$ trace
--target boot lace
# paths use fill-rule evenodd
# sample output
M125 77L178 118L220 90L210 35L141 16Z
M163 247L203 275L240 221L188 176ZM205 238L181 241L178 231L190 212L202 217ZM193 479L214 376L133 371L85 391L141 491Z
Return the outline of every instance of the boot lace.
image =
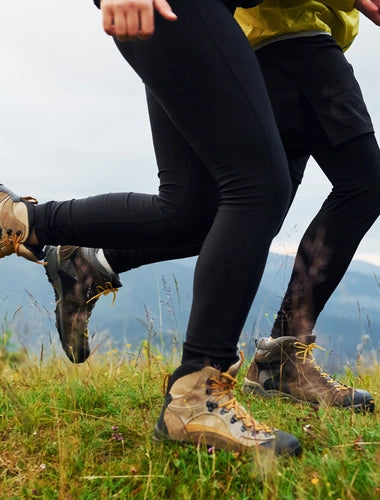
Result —
M318 373L328 384L333 385L335 390L346 390L347 386L335 380L324 370L317 364L314 358L312 353L314 349L326 350L315 343L305 344L301 342L295 342L294 345L296 349L296 358L302 360L302 364L309 362Z
M8 230L2 238L2 242L6 249L8 250L9 254L16 253L20 257L20 253L19 248L21 244L21 241L23 236L21 232L14 233L12 230ZM4 255L0 255L0 257L4 257Z
M218 403L219 407L223 408L228 411L233 410L236 418L242 421L244 426L248 428L252 428L257 432L261 432L272 433L272 429L264 424L257 421L248 413L242 405L238 403L234 396L230 393L238 381L228 373L222 372L219 380L213 377L210 378L210 387L213 395ZM223 402L218 401L226 397L231 398Z
M96 300L101 296L103 295L105 296L111 293L113 293L113 297L112 301L111 306L113 305L116 299L116 294L119 290L118 288L114 287L110 281L104 283L104 286L100 285L96 286L97 293L90 298L86 303L89 304L91 301Z

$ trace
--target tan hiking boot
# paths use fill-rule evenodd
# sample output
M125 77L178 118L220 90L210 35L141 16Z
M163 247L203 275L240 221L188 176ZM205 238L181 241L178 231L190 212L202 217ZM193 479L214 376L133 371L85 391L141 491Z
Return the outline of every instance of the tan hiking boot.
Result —
M36 262L44 257L33 250L33 249L25 244L29 236L29 227L27 202L36 204L37 200L30 197L20 197L5 187L4 185L0 184L0 259L14 253L29 260Z
M241 363L239 361L226 372L222 372L210 366L203 367L197 371L186 370L186 365L183 365L172 375L162 411L155 428L155 440L161 439L205 445L219 449L241 452L253 449L259 450L268 449L282 455L300 455L302 451L301 445L295 436L281 431L275 430L255 420L233 396L232 390L236 384L236 375Z
M245 394L250 393L267 397L272 397L276 396L300 402L306 402L369 411L373 411L375 405L373 397L367 391L349 387L333 379L328 373L321 369L315 361L312 354L313 349L321 348L314 343L315 335L308 335L303 342L292 336L285 336L274 339L270 338L261 338L257 343L257 350L246 376L243 388Z

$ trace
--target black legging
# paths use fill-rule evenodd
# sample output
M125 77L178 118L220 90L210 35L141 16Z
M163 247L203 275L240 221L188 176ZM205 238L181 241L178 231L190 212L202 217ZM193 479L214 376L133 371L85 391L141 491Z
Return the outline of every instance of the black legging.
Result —
M34 227L40 244L68 244L110 248L172 247L193 241L193 231L197 233L198 242L206 234L198 259L194 277L194 295L184 349L184 362L192 358L207 359L224 369L236 359L237 342L261 278L271 241L281 223L290 195L290 180L285 156L257 60L242 32L221 0L178 0L170 2L179 19L172 24L156 15L156 31L151 40L117 44L120 51L142 79L154 97L148 97L160 176L160 192L158 196L125 193L102 195L82 200L48 203L34 207ZM208 208L210 176L216 183L219 200L217 207ZM214 219L208 232L207 225Z
M380 153L371 122L360 88L350 65L334 40L328 34L319 36L290 39L268 45L257 52L258 59L262 68L286 153L290 159L303 154L312 155L332 185L332 191L307 229L300 243L290 281L272 331L272 336L291 335L301 338L311 333L319 315L345 273L363 237L380 214Z
M380 152L374 134L367 134L335 147L329 144L319 126L315 122L312 150L313 156L333 185L333 189L301 239L290 281L272 330L272 336L291 335L301 338L312 333L318 317L330 297L338 285L347 269L363 237L380 214Z

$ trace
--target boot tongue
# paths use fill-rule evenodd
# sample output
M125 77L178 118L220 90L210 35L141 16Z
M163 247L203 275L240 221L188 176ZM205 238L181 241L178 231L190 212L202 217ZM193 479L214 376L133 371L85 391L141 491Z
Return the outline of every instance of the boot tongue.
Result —
M306 345L309 345L315 342L316 338L316 335L312 334L311 334L300 337L299 336L298 340Z
M227 373L234 378L236 378L240 368L244 360L242 353L240 353L240 356L237 362L231 365L228 369L226 373Z

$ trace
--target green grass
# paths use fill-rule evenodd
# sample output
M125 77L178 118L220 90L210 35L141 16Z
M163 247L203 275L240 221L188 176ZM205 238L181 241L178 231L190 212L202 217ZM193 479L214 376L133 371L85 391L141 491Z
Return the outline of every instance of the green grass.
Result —
M296 435L302 442L304 449L303 457L293 459L266 457L257 457L255 453L241 455L222 451L215 452L189 445L154 443L152 439L152 431L162 405L162 384L164 376L173 369L158 355L144 348L138 357L123 358L120 353L96 354L82 365L74 366L65 357L51 356L48 360L30 359L22 352L17 360L4 357L0 364L0 495L1 499L129 499L279 499L380 499L380 413L360 414L345 410L312 407L275 400L252 399L237 391L237 396L258 420ZM380 366L376 365L357 375L348 372L339 379L369 390L378 400L380 393ZM239 388L246 369L244 365L239 376Z

